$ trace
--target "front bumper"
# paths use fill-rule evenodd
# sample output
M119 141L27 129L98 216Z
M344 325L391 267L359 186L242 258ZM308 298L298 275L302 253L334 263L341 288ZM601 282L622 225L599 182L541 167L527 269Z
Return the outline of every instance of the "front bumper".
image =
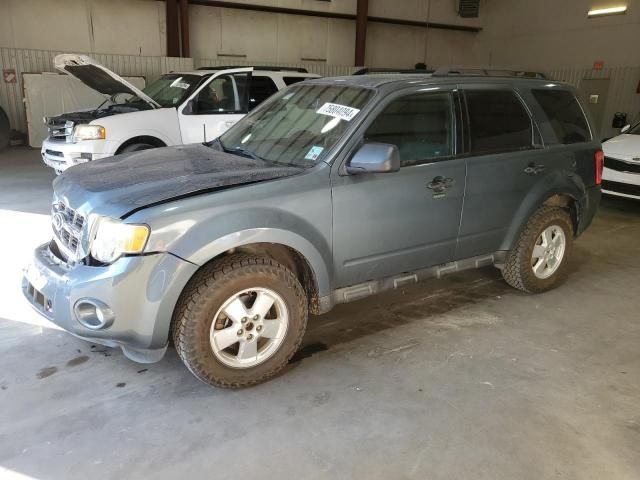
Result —
M47 243L37 248L30 264L25 270L23 282L23 292L26 298L39 313L68 332L85 340L112 347L120 346L126 355L133 360L144 363L156 361L162 358L167 346L169 327L175 305L184 287L198 267L169 253L161 253L142 256L123 257L109 266L95 267L80 265L70 267L52 254ZM113 312L115 319L111 325L101 330L94 330L86 327L77 320L74 307L78 301L87 299L106 304Z
M638 199L640 200L640 173L629 171L622 171L611 169L606 167L606 158L605 161L605 167L603 171L603 180L602 189L603 193L627 198ZM636 168L640 169L640 164L637 164Z
M83 141L75 143L70 143L60 140L52 140L48 137L43 143L41 150L42 160L48 166L55 169L57 172L61 172L74 165L111 156L115 154L115 145L106 140L99 140Z

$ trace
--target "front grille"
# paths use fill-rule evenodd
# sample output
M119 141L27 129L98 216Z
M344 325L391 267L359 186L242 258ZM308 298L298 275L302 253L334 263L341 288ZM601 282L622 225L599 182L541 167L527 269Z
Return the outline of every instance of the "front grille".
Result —
M640 196L640 185L636 185L618 182L608 181L603 181L601 186L603 190L624 194L636 196Z
M53 310L53 305L52 300L47 298L44 294L34 287L31 283L27 282L26 285L26 290L27 296L31 302L45 312L45 313L50 314Z
M64 140L71 143L74 124L72 121L62 119L50 118L47 121L47 126L50 138L56 140Z
M63 153L62 152L48 149L46 149L45 152L47 155L52 156L59 157L63 157Z
M63 260L69 260L76 261L79 257L81 253L81 244L86 218L63 202L55 202L52 207L52 224L54 235L54 239L63 254L67 257Z
M640 162L636 163L633 163L609 157L605 157L604 162L604 167L617 171L631 173L640 173Z

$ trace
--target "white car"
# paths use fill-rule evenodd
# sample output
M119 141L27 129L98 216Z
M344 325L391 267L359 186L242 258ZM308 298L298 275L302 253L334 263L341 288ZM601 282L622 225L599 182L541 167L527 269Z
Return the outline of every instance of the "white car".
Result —
M604 161L602 188L603 193L640 200L640 121L632 126L628 125L621 130L621 135L612 138L603 143Z
M105 102L94 109L64 114L45 119L50 135L43 143L41 152L44 163L53 168L58 174L73 165L122 153L164 146L204 142L217 138L249 111L277 91L293 83L317 76L302 69L277 67L247 67L239 68L217 67L199 69L195 71L164 74L142 91L113 72L84 55L63 54L56 56L54 62L56 69L72 76L105 96Z

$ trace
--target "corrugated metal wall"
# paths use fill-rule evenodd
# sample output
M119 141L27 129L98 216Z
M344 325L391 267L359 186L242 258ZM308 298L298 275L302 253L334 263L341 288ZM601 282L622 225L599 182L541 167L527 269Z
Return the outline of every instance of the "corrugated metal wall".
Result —
M54 51L0 48L0 69L15 69L17 76L17 83L9 84L0 79L0 104L8 114L12 127L26 133L27 127L23 98L22 73L39 73L53 71L53 58L60 52ZM590 69L555 70L548 73L551 78L569 83L579 88L582 78L610 78L610 82L605 119L611 119L616 111L626 112L630 121L640 117L640 95L635 92L640 80L640 67L621 67L594 71ZM94 59L119 74L129 76L144 76L148 83L154 80L163 73L174 71L187 71L201 66L240 65L251 65L248 61L231 59L184 58L101 54L91 54ZM325 76L349 75L355 67L317 63L307 63L285 64L270 62L259 62L265 65L276 65L305 68L310 72ZM608 136L616 132L612 128L603 128L602 134Z
M640 120L640 94L636 93L637 89L640 84L640 67L621 67L617 68L608 68L597 71L590 69L564 70L555 70L548 73L551 78L568 83L579 89L582 79L610 79L603 124L600 132L603 137L610 137L619 132L611 127L611 121L615 112L625 112L629 122Z
M54 72L53 60L56 55L64 52L38 50L0 48L0 69L15 69L17 76L17 82L9 84L0 79L0 104L7 113L12 128L22 131L26 133L27 127L23 96L22 73L31 73ZM114 55L106 54L91 54L92 58L121 75L128 76L140 76L145 77L148 83L154 80L164 72L192 70L194 65L193 59L189 58Z

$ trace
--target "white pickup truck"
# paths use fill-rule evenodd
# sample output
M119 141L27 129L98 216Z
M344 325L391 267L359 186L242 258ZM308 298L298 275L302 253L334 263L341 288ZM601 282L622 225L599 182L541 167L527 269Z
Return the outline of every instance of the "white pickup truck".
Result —
M73 165L122 153L164 146L210 141L222 134L243 116L275 92L289 85L318 75L308 73L303 69L280 67L219 67L203 68L190 72L174 72L163 75L157 80L141 90L86 55L64 54L56 56L54 63L56 69L76 78L105 96L105 102L97 108L45 118L49 135L43 143L41 152L44 163L54 169L58 174Z

